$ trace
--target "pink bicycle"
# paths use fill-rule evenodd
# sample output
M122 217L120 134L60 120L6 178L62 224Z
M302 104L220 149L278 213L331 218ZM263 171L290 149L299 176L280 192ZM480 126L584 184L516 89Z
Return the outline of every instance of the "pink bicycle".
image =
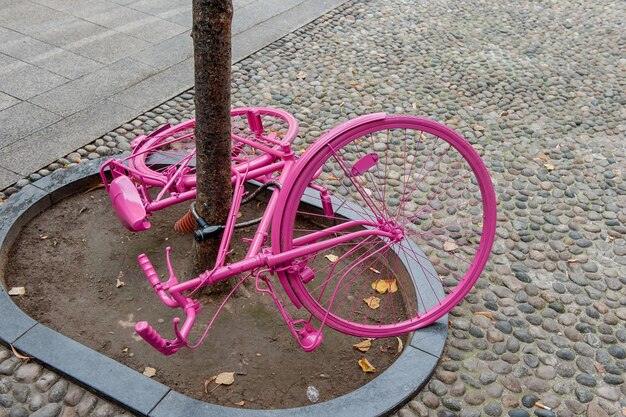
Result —
M173 319L174 339L163 339L145 320L135 325L137 333L163 354L171 355L183 347L197 347L206 336L213 320L197 343L191 343L188 336L202 306L192 297L201 287L238 276L234 289L253 276L257 289L270 295L296 340L305 351L312 351L321 344L324 325L351 335L376 338L404 334L432 323L457 305L477 280L486 263L495 235L496 203L490 177L478 154L459 134L431 120L410 116L396 116L379 113L358 117L329 130L298 157L290 148L299 128L295 119L285 111L266 108L233 109L232 160L233 202L226 225L208 225L194 213L197 223L196 238L222 230L222 240L214 268L181 283L173 273L167 248L169 279L162 283L145 253L137 259L161 301L170 308L182 308L186 320ZM149 217L157 210L195 198L194 120L172 127L167 125L146 136L135 138L131 155L123 159L109 160L102 168L101 173L115 211L124 226L136 232L150 228ZM226 259L234 228L250 226L259 223L243 259L229 264ZM263 191L272 192L262 218L237 224L239 208ZM276 276L289 300L303 317L299 319L288 313L275 288ZM258 188L249 195L244 191L245 182L253 182ZM111 172L111 181L104 173Z

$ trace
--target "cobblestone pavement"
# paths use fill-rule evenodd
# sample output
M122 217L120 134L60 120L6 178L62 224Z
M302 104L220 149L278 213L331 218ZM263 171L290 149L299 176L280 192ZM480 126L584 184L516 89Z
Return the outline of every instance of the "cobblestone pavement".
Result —
M626 415L626 199L626 59L623 55L626 13L622 1L463 1L351 1L332 13L278 41L233 67L233 106L265 105L285 108L297 116L303 129L295 148L304 148L331 127L354 116L376 111L417 114L437 119L460 131L478 149L492 174L499 203L497 238L489 265L472 291L450 316L450 332L445 356L425 389L395 414L399 417L418 416L565 416L585 415L594 417ZM110 154L128 151L130 139L165 122L177 123L193 115L193 89L126 124L4 191L2 198L55 169ZM23 373L40 375L32 363L13 370L15 361L2 349L0 404L21 408L37 395L47 402L36 384L23 385ZM49 393L50 404L59 414L58 400ZM553 410L536 408L536 401Z

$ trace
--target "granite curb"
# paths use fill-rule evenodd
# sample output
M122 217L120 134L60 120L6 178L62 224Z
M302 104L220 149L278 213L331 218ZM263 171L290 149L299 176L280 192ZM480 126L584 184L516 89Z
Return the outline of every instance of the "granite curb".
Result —
M373 416L388 415L410 400L428 381L442 355L447 333L447 316L442 317L433 325L418 332L421 337L414 337L394 363L371 382L355 391L330 401L299 408L276 410L252 410L223 407L192 399L169 388L37 322L25 314L12 302L2 286L0 286L0 314L5 319L0 322L0 341L14 347L47 366L102 396L122 405L139 414L149 416L186 417L215 415L235 417L280 415L299 416L340 415L345 416ZM99 159L56 172L30 185L25 187L8 202L0 206L0 264L4 265L10 248L22 228L28 221L48 208L56 202L100 182L99 169L105 159ZM3 268L0 279L4 279ZM371 398L379 399L372 403Z

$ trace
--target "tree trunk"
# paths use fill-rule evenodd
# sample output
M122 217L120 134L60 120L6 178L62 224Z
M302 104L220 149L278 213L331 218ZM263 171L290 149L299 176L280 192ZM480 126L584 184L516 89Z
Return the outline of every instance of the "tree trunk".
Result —
M196 160L197 187L196 210L210 225L224 225L231 205L232 193L230 164L231 144L230 110L231 68L231 29L233 10L232 0L193 0L193 25L192 34L194 46L195 80L195 107L196 117L195 134L197 155ZM221 233L203 242L194 242L191 271L194 276L214 266L221 237ZM221 291L228 287L222 286Z

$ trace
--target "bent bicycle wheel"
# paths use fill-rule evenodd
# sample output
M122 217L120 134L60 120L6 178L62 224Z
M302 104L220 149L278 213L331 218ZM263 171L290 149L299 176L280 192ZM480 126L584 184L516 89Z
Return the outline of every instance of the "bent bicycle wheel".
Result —
M284 252L329 239L344 238L331 248L298 258L277 269L282 282L317 319L345 333L366 337L381 337L401 334L430 324L453 308L469 291L484 268L493 243L496 222L495 197L490 177L478 154L459 134L433 121L410 116L364 116L329 132L303 154L292 177L283 187L281 199L283 210L275 216L272 237L273 251Z
M195 187L195 119L167 128L136 144L133 153L129 159L134 168L148 176L142 180L154 186L162 186L175 174L180 175L182 183L189 187ZM298 127L297 122L293 116L283 110L258 107L240 108L231 110L231 134L232 138L231 157L233 165L246 164L264 154L262 149L273 148L278 143L289 144L296 138ZM241 142L240 137L253 144Z

